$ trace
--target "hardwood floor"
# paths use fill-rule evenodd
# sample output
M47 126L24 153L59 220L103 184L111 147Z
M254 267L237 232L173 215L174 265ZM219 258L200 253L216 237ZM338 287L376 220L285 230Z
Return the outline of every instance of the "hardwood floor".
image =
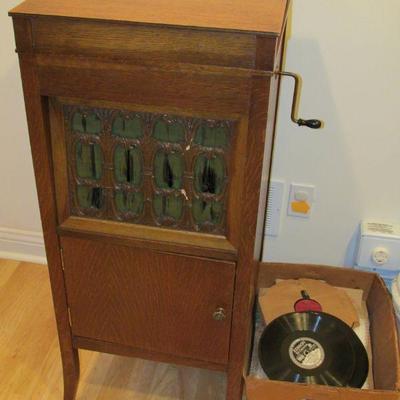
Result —
M52 306L48 275L46 266L8 260L0 260L0 400L62 400L62 376L60 355ZM221 373L157 363L142 360L84 351L80 351L81 363L81 376L77 400L113 399L122 400L130 399L145 400L221 400L225 398L225 376Z

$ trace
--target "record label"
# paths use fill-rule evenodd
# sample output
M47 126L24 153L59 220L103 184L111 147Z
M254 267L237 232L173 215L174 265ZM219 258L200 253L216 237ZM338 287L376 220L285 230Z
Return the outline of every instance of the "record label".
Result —
M305 369L310 370L315 369L319 367L323 364L325 357L325 353L323 348L321 344L317 341L311 338L307 337L300 337L293 341L289 347L289 356L293 363L299 367Z

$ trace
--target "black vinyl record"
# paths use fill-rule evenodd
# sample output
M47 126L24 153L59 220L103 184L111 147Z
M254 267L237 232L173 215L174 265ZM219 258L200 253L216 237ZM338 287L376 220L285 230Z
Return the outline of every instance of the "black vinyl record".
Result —
M369 366L367 353L363 345L355 333L347 324L333 316L322 312L303 312L286 314L276 319L267 325L260 339L259 346L259 357L262 368L270 379L284 381L344 387L361 388L367 378Z

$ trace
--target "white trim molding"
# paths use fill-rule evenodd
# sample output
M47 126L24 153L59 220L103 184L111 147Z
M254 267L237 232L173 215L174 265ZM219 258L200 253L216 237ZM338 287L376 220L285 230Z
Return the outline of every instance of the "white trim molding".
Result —
M36 263L45 264L47 263L44 244L43 235L41 232L37 232L20 230L0 227L0 258L11 259Z

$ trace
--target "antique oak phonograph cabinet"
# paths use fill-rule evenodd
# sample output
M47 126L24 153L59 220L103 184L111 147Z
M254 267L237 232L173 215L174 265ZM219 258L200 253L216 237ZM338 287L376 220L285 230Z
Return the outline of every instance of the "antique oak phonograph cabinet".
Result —
M219 370L227 373L227 400L240 400L242 395L242 379L248 355L257 264L260 256L267 187L279 84L281 54L287 10L287 0L114 0L28 0L11 11L22 78L31 145L64 372L64 399L74 400L79 377L79 348ZM294 120L312 127L313 121Z

